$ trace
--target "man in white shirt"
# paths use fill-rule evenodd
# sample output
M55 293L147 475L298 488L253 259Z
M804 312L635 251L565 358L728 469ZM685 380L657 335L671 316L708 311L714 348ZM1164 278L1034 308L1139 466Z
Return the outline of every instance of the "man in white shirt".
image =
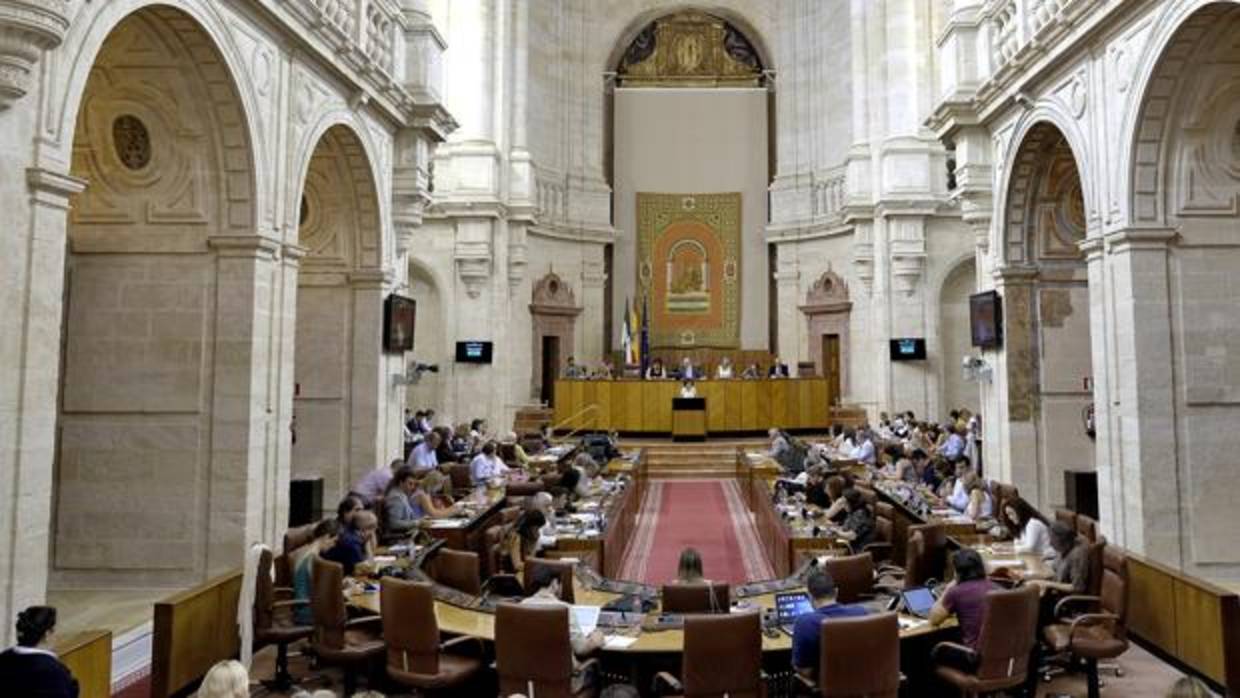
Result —
M421 418L418 422L419 431L424 434L429 434L433 429L433 422L434 410L426 410Z
M949 427L950 433L939 454L950 462L954 462L962 456L966 445L958 427L954 425Z
M679 377L683 380L694 380L699 378L699 371L692 363L691 359L688 356L683 358Z
M966 459L962 459L957 462L956 469L956 478L951 495L947 499L948 505L955 510L963 512L969 504L969 494L967 490L968 481L977 476Z
M411 451L407 464L420 474L438 467L437 449L441 440L440 435L436 432L430 432L425 439Z
M487 442L482 448L481 452L471 461L470 466L471 483L475 486L483 485L491 480L502 477L509 471L508 467L496 457L496 446L494 442Z
M605 643L605 637L597 628L588 634L584 633L571 609L570 605L561 599L560 578L557 569L544 565L532 570L528 586L535 590L533 594L521 601L521 605L552 606L562 606L568 610L570 642L572 648L574 669L571 688L575 695L593 683L593 677L582 671L580 660L601 648Z
M876 461L876 453L871 434L868 429L861 432L858 436L860 444L855 447L849 456L860 463L870 465L875 465Z

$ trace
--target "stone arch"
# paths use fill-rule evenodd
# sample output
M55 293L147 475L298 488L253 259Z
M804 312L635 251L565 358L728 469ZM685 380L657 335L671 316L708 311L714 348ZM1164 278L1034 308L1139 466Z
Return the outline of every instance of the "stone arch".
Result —
M386 460L384 426L388 397L382 343L383 319L381 309L392 282L383 265L380 210L371 163L358 132L349 125L328 120L310 132L320 134L302 168L301 193L293 210L298 244L305 250L298 273L293 402L299 438L293 443L291 469L294 477L322 477L327 498L342 496L359 476Z
M275 517L249 517L253 501L278 502L283 493L270 458L276 452L273 417L255 406L275 402L265 370L270 357L267 292L279 245L256 234L256 162L243 93L218 42L196 16L166 4L118 2L93 5L69 74L80 93L64 96L66 122L46 121L50 132L43 163L64 152L71 174L85 182L85 190L73 197L69 221L56 472L51 585L184 586L240 563L246 541L275 540ZM133 508L133 501L174 501L178 507ZM141 544L134 544L132 530L145 531Z
M1035 196L1040 183L1044 182L1048 173L1043 170L1045 150L1057 148L1075 164L1077 188L1080 193L1080 212L1084 219L1084 235L1096 228L1097 212L1095 186L1087 175L1090 171L1082 157L1085 142L1070 119L1058 113L1057 107L1042 105L1024 118L1016 128L1006 150L1002 200L999 220L991 246L1000 267L1029 265L1033 263L1030 244L1036 242L1028 237L1030 197Z
M104 3L89 3L80 8L58 50L59 59L46 61L48 98L43 102L41 123L46 124L35 152L40 165L55 172L69 168L81 104L101 50L121 22L138 13L164 18L172 25L200 64L196 67L228 95L226 99L213 92L212 108L225 128L230 172L248 179L242 187L240 181L233 181L228 219L239 234L256 232L267 202L253 193L266 190L270 175L266 159L253 157L254 152L265 152L263 130L258 124L259 99L245 80L234 79L248 74L247 60L235 43L218 3L208 0L114 0Z
M329 113L323 115L313 129L308 130L302 143L295 152L299 153L294 171L298 180L307 186L289 189L290 198L286 205L294 228L301 232L301 218L316 196L347 194L356 205L353 238L351 242L352 255L348 260L350 266L357 269L378 269L383 267L388 254L384 200L377 188L378 174L375 168L375 147L370 141L366 130L349 114ZM348 192L325 191L311 185L317 180L321 180L327 167L338 170L337 181L348 186ZM305 245L299 234L298 244Z
M1214 62L1234 62L1238 56L1231 39L1240 29L1240 3L1228 1L1204 1L1181 2L1166 13L1137 73L1143 78L1135 85L1133 109L1125 123L1132 123L1131 140L1121 156L1125 158L1121 199L1127 207L1128 223L1138 227L1167 227L1183 216L1233 214L1240 209L1240 105L1240 80L1234 71L1218 70Z
M774 54L770 49L765 37L754 22L741 11L720 5L702 5L687 3L682 5L655 7L640 13L628 21L617 35L617 39L606 54L600 71L613 71L631 44L646 27L660 18L688 11L696 11L723 19L744 35L756 52L764 68L769 71L773 71L775 67Z
M552 368L558 375L560 365L575 352L575 326L577 317L584 309L577 304L574 291L559 275L551 271L533 283L529 308L533 327L532 336L532 352L531 395L549 402L550 396L544 388L544 373ZM559 356L544 356L544 338L554 338Z

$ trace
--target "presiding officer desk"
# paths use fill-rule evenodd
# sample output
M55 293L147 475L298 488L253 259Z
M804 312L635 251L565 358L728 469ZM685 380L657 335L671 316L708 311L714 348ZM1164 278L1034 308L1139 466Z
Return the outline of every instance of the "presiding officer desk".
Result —
M825 378L788 378L784 379L757 379L695 380L696 395L705 401L706 433L764 432L771 428L794 430L826 430L830 425L829 406L832 400ZM673 429L673 399L679 395L681 383L676 380L617 379L613 380L556 380L554 391L554 422L560 426L588 427L625 433L670 434Z

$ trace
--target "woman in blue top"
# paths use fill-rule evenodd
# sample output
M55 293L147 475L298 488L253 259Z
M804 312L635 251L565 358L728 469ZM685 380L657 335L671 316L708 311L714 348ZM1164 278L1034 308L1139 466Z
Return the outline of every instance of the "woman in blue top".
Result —
M312 590L312 561L315 556L335 546L340 527L336 519L325 519L317 524L313 533L314 538L311 542L294 551L293 573L294 600L306 602L295 606L294 617L298 625L313 625L313 619L311 609L309 604Z

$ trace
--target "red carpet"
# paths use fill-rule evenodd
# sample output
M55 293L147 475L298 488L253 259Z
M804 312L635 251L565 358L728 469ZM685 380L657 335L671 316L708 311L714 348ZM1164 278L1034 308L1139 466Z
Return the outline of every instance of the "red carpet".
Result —
M620 578L652 584L661 584L674 580L680 552L687 547L696 548L702 556L705 577L712 580L736 583L772 578L773 570L759 542L750 516L734 480L693 481L689 480L651 481L642 505L636 532L626 552Z

